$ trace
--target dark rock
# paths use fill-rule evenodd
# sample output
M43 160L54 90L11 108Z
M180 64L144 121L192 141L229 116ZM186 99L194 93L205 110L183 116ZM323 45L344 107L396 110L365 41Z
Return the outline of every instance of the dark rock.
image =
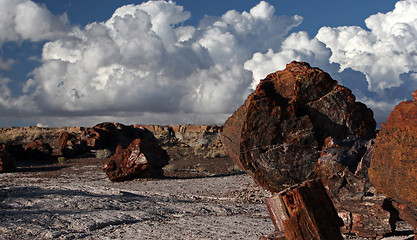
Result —
M105 122L106 123L101 123L91 128L84 130L79 139L86 141L88 147L92 149L109 149L114 150L118 145L126 146L130 144L133 140L138 139L146 139L150 141L157 142L157 140L150 131L144 128L136 128L132 126L127 126L119 123Z
M24 149L26 155L28 159L26 160L35 161L51 161L52 159L52 152L53 150L51 146L47 143L43 142L43 141L38 139L33 141L26 145Z
M405 101L396 106L389 116L386 123L382 124L381 130L377 135L374 152L369 171L369 175L371 182L378 191L400 203L416 210L417 206L417 143L416 139L417 133L417 101ZM412 94L417 97L417 90Z
M354 193L361 193L362 195L366 195L370 187L369 179L367 173L369 166L370 157L372 153L374 140L366 140L356 137L352 137L339 141L329 136L325 141L321 155L314 168L316 173L327 189L337 208L339 207L340 200L344 198L347 195Z
M273 196L266 201L270 215L275 227L275 233L272 237L276 236L280 237L280 233L284 233L285 239L290 240L315 239L331 239L335 240L338 239L343 240L339 227L343 226L343 221L339 217L322 183L318 180L310 180L287 189Z
M8 172L12 172L16 170L16 161L14 156L7 151L6 146L7 145L3 144L1 145L0 146L0 173Z
M375 135L375 122L372 111L363 104L356 102L354 96L350 90L341 86L326 73L319 69L310 67L308 63L292 62L285 70L270 74L259 84L255 92L249 96L244 105L239 108L226 122L223 129L223 142L229 155L263 187L273 192L278 192L284 187L298 183L315 176L314 166L320 156L320 152L326 138L331 136L337 139L344 139L350 136L366 139L372 139Z
M60 154L66 157L72 157L80 155L88 152L89 150L88 146L87 145L87 141L78 139L75 134L72 134L64 131L60 133L57 143L59 152L59 154Z
M23 147L23 145L19 144L5 144L4 147L4 149L8 151L11 155L13 155L17 162L18 161L25 161L27 158L25 151Z
M167 152L154 142L144 139L136 139L126 148L122 146L117 147L116 152L109 160L104 168L105 171L110 180L116 182L134 179L135 178L147 178L161 176L163 172L162 168L168 164L169 158Z
M368 171L374 147L374 139L370 140L366 140L355 137L350 137L340 141L329 136L325 141L321 155L315 166L315 172L322 181L332 199L339 214L343 218L345 225L342 229L343 233L356 235L362 237L373 238L387 234L393 230L389 220L391 219L390 212L384 210L383 205L386 198L382 195L377 194L369 182Z

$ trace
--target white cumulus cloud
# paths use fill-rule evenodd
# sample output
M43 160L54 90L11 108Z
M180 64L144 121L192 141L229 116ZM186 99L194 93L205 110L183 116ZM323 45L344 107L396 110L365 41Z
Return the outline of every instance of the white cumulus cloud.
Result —
M219 17L206 17L198 27L183 25L191 14L172 1L150 1L137 5L126 5L116 10L111 18L104 22L94 22L84 27L73 28L67 36L46 43L43 48L41 66L33 71L33 77L27 83L24 89L27 94L32 94L35 101L46 114L115 115L128 112L132 114L152 116L156 114L183 114L191 116L196 122L221 117L214 122L220 123L243 102L251 90L252 73L243 67L243 63L249 59L255 51L267 50L269 45L280 44L289 30L301 23L302 17L276 16L274 6L262 1L248 12L239 12L232 10Z
M29 0L0 0L0 46L4 43L10 41L30 40L35 41L51 39L56 39L56 38L64 35L68 29L68 20L66 15L58 16L54 15L47 10L45 6L41 6Z

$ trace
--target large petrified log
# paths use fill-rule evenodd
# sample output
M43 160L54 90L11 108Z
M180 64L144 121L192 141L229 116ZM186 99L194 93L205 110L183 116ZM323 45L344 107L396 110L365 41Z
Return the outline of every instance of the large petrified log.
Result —
M144 139L136 139L126 148L122 146L117 147L116 152L108 161L104 168L105 171L110 180L116 182L134 179L135 178L146 178L160 176L163 174L163 167L168 164L169 157L166 151L162 149L159 145L151 141Z
M325 189L319 180L310 180L284 190L270 198L266 202L273 223L276 231L272 239L301 240L305 239L330 240L342 240L343 238L340 232L340 227L343 226L343 222L339 217Z
M372 183L379 191L401 203L407 203L414 207L417 207L417 143L416 139L417 133L417 96L414 101L405 101L396 106L389 116L386 123L382 124L381 130L378 134L376 139L375 148L369 171L369 176ZM417 95L417 91L414 91L415 95Z
M372 111L363 104L355 101L355 97L350 90L340 85L326 73L319 69L310 67L309 63L297 62L289 63L285 70L270 74L260 82L255 92L250 95L246 101L224 124L222 141L229 155L247 172L251 175L258 184L273 192L279 192L284 187L298 183L315 176L314 166L320 156L320 152L326 138L331 136L337 139L344 139L350 136L366 139L372 139L375 135L375 122Z
M413 92L414 101L405 101L396 106L389 116L386 123L382 124L382 128L377 137L369 171L369 179L376 189L397 202L396 206L406 206L399 209L398 210L408 217L408 222L417 228L417 217L413 214L405 214L407 212L417 212L417 143L416 139L417 131L417 91ZM406 208L410 210L405 211Z

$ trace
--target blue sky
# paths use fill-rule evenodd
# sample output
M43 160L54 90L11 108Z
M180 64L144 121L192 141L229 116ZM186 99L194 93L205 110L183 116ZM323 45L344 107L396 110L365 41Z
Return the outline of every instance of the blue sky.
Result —
M127 123L184 124L189 123L221 123L240 106L259 80L271 72L283 69L292 60L305 61L330 73L332 77L353 90L358 99L373 109L378 123L383 122L396 104L411 97L411 92L417 88L417 0L390 1L363 0L339 1L204 1L186 0L173 2L161 1L99 0L0 0L0 126L43 125L47 126L80 125L86 126L105 121L117 121Z

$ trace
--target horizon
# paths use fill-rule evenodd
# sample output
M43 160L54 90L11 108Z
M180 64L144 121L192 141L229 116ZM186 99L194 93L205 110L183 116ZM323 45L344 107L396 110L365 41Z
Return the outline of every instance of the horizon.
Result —
M270 73L282 70L292 61L304 61L327 72L342 85L350 88L358 100L372 109L379 127L398 103L412 98L411 94L417 87L417 0L387 1L381 2L374 0L337 3L303 1L293 2L273 0L269 1L225 2L166 1L100 0L83 1L23 0L0 0L0 87L0 126L46 126L50 127L89 126L108 121L126 124L179 125L221 125L244 101L260 80Z

